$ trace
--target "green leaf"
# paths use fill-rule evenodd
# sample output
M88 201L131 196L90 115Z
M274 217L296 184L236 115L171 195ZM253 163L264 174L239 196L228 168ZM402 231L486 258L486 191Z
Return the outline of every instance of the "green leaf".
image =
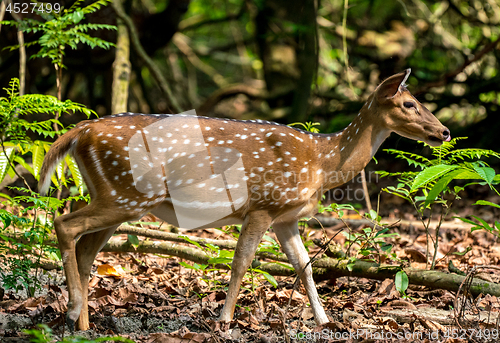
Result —
M129 242L134 245L138 245L140 242L137 236L135 235L128 234L127 237Z
M385 234L389 229L387 226L386 228L384 228L380 230L376 233L375 237L378 237Z
M15 156L13 160L21 165L33 175L33 168L27 163L26 162L23 157L19 156ZM0 181L1 183L1 179Z
M432 181L442 176L452 170L457 168L459 166L453 165L447 165L442 164L430 167L424 170L417 175L413 183L410 191L414 191Z
M455 216L452 218L458 219L464 222L472 225L477 226L477 223L469 219L462 217Z
M219 253L219 257L223 257L232 259L234 256L234 250L220 250Z
M444 190L445 190L450 182L455 179L455 177L463 172L462 168L453 171L447 174L439 180L429 192L427 196L425 201L424 206L425 207L435 201L436 197Z
M460 180L472 180L481 179L481 176L476 172L472 170L467 169L463 169L462 172L455 176L455 179Z
M65 161L73 177L75 184L79 191L80 195L84 196L83 195L83 177L80 171L79 170L75 160L69 155L65 156Z
M4 150L0 151L0 183L4 179L8 171L11 167L11 166L8 161L12 161L12 157L14 152L15 152L15 148L13 147L4 147Z
M492 206L498 208L500 208L500 205L484 200L478 200L477 202L472 205L481 205Z
M220 251L219 247L209 243L205 243L205 246L210 249L210 250L214 252L218 252Z
M277 242L271 237L267 235L264 235L263 238L263 240L267 241L273 244L277 244Z
M81 11L74 11L72 15L72 21L76 24L80 22L84 17L84 13Z
M369 212L368 217L369 215L369 218L375 221L376 221L378 216L376 211L372 209Z
M181 236L181 238L182 238L187 241L187 242L192 244L198 247L199 249L204 250L201 245L197 242L193 241L192 239L187 236Z
M62 184L66 185L64 171L64 160L61 160L56 167L56 171L57 179L60 180L61 180Z
M33 145L31 150L33 157L33 170L34 174L33 174L37 181L38 179L39 181L39 173L43 163L43 161L45 154L45 150L41 141L35 141Z
M4 229L6 229L11 224L12 220L12 214L7 211L2 209L0 213L0 219L4 224L3 230Z
M408 277L406 273L405 272L401 270L402 271L398 271L395 276L395 286L397 290L401 293L404 293L408 287L409 283Z
M463 256L465 255L472 250L472 247L468 246L467 248L466 246L466 250L462 252L453 252L452 254L459 256Z
M254 269L255 272L262 274L267 281L274 287L277 288L278 285L276 279L271 275L267 272L258 269Z
M206 262L209 264L225 264L230 263L234 260L232 258L222 257L213 257L215 258L211 258Z
M198 270L201 268L196 268L200 266L196 264L195 265L195 266L190 265L183 261L179 261L179 264L184 267L190 269Z
M380 246L381 250L385 252L385 253L389 253L392 249L393 245L391 244L385 244Z
M496 174L494 169L489 167L483 167L479 166L476 162L473 165L475 171L480 175L483 180L487 182L490 186Z
M474 218L477 220L481 223L483 227L489 231L492 231L493 229L485 220L477 216L473 215L470 216Z

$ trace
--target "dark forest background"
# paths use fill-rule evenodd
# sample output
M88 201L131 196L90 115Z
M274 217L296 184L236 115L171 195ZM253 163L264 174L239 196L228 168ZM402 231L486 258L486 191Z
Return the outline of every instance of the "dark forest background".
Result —
M408 88L451 129L452 137L468 135L467 145L498 150L500 82L499 66L500 0L393 1L379 0L323 0L319 1L285 0L125 0L122 5L137 29L141 44L164 76L173 94L170 98L152 75L151 71L132 47L128 110L132 112L165 113L197 109L197 114L240 119L263 118L285 123L313 121L320 122L322 132L336 131L347 125L382 78L412 67ZM115 56L115 49L104 50L81 45L75 50L67 49L64 62L67 67L63 74L63 98L79 102L94 110L101 116L111 114L112 66ZM27 60L26 93L56 94L56 74L49 60L37 58ZM0 87L6 87L10 79L19 75L19 50L10 51L4 47L18 44L16 28L3 26L0 33ZM110 5L84 18L86 22L116 24L118 16ZM90 33L114 43L117 39L118 32L101 30ZM412 148L415 143L393 136L398 148ZM64 123L75 123L85 117L72 116L63 118ZM40 35L29 33L24 36L26 42L35 41ZM36 15L19 13L17 19L36 18ZM27 47L27 57L37 52L36 46ZM74 1L57 2L68 8ZM6 13L4 20L13 20L10 13Z

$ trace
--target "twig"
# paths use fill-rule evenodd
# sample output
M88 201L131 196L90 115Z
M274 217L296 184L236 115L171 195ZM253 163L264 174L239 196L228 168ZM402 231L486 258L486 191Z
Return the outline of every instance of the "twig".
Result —
M461 329L460 319L465 318L465 303L469 295L477 296L470 288L473 283L474 279L474 275L478 272L479 269L495 269L500 270L500 266L484 265L480 265L478 266L474 266L463 279L456 293L454 301L454 319L457 324ZM464 303L459 304L459 298L463 288L464 295ZM484 294L488 294L486 291Z
M365 198L366 204L368 211L371 211L372 209L369 193L368 191L366 178L365 171L366 170L362 169L360 174L361 176L362 186Z
M25 89L26 67L26 50L24 42L24 36L22 31L18 30L17 34L19 43L19 78L20 82L19 91L19 95L21 96L25 94Z
M441 212L439 222L436 228L434 246L434 250L433 257L431 265L431 270L435 268L436 261L438 248L439 233L440 227L444 217L444 206L441 207ZM449 211L446 211L446 215L448 212Z
M188 38L184 35L180 33L176 33L172 38L173 42L182 53L185 54L189 61L198 69L207 75L220 87L226 86L228 83L222 75L218 73L216 69L200 60L191 47L187 43Z
M471 58L467 59L462 65L444 76L441 80L436 81L427 83L421 88L415 92L416 94L426 92L429 88L436 87L440 87L445 85L449 83L449 81L456 77L460 73L468 66L473 63L481 59L485 55L491 51L497 46L500 41L500 37L495 40L495 41L490 43L485 46Z
M357 94L354 91L354 89L350 75L349 70L348 54L347 49L347 20L348 4L348 0L344 0L343 18L342 23L343 32L342 37L343 50L344 60L346 71L347 80L350 88L355 98L357 98Z
M188 24L186 23L188 20L181 21L179 24L179 31L184 31L193 30L198 28L202 26L214 24L221 23L228 21L232 21L240 19L243 14L245 11L245 5L243 5L240 10L236 13L234 14L230 14L224 17L218 18L213 18L193 23L194 24Z
M320 258L314 261L314 256L309 263L314 262L313 274L316 281L326 280L343 276L368 278L378 280L392 279L400 269L401 266L381 264L373 262L360 260L351 261L346 259ZM112 240L101 250L105 252L122 252L149 253L170 255L206 265L211 256L198 249L173 244L142 241L137 247L127 242L119 242ZM466 277L460 275L444 273L436 270L421 270L413 268L405 268L404 270L408 276L410 284L425 286L435 289L443 289L455 292L459 290L461 284ZM471 285L470 292L474 297L480 294L489 294L500 297L500 285L492 282L474 278ZM294 274L292 270L275 263L262 262L258 269L275 276L290 276ZM219 268L229 270L230 268L227 264L215 265ZM495 266L482 266L486 268L500 268ZM17 238L22 241L22 237Z
M203 238L195 236L189 236L182 234L171 233L158 230L140 228L122 223L114 233L121 234L127 234L140 236L155 239L181 243L192 244L184 238L187 237L191 241L197 243L203 246L214 245L222 249L236 249L237 241ZM286 255L282 253L274 254L257 250L256 255L263 258L268 258L276 261L288 263Z

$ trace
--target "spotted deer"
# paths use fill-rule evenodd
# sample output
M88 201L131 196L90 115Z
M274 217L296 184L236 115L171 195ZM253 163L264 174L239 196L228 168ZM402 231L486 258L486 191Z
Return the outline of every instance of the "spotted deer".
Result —
M149 212L175 226L205 228L236 224L243 224L234 255L226 300L219 319L225 323L232 320L240 285L264 233L271 226L289 260L299 275L307 293L317 325L328 322L314 283L309 258L299 235L298 219L315 213L316 206L323 193L350 180L362 170L391 132L435 146L451 139L449 130L407 90L405 83L410 73L410 69L384 80L370 96L354 120L342 131L330 134L311 133L287 126L260 120L245 121L180 115L151 115L124 113L80 123L57 140L46 155L41 171L39 189L43 194L48 190L54 169L66 154L71 154L77 163L90 193L91 201L89 205L75 212L56 217L54 224L61 252L69 295L67 322L73 330L75 322L82 331L89 328L87 301L89 276L96 255L122 222L137 220Z

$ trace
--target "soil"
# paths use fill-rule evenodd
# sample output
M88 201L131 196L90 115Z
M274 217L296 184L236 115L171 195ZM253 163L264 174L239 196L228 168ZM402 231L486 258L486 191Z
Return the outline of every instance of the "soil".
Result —
M90 339L116 335L140 342L283 342L290 338L295 342L389 342L393 341L432 342L495 342L500 340L497 324L489 320L478 321L465 315L483 313L494 319L500 310L500 303L496 297L485 295L472 299L474 306L464 309L459 327L454 320L457 297L449 291L410 285L403 296L396 288L394 280L377 281L368 279L343 277L319 282L317 288L331 323L316 327L303 286L293 287L295 277L275 277L279 285L275 289L262 275L246 276L238 300L234 321L226 325L216 321L223 304L230 273L222 270L187 268L180 259L149 254L100 252L95 262L90 282L89 306L91 330L73 333ZM6 290L0 303L0 342L29 342L29 338L23 331L42 323L51 327L53 340L71 334L63 322L68 299L63 270L40 271L37 277L40 287L33 298L24 291ZM494 196L478 186L472 193L464 194L463 200L456 202L454 211L446 218L447 228L440 231L436 269L449 273L449 262L466 274L474 266L497 266L500 260L500 245L495 235L481 230L472 232L452 216L476 214L491 223L500 217L500 210L471 206L478 198L495 201ZM395 223L390 232L399 234L386 240L393 245L392 253L406 265L423 269L428 268L429 259L426 255L426 232L417 225L398 225L399 218L418 224L413 208L396 197L384 195L380 213L385 219ZM308 241L334 236L338 228L313 229L306 228L302 231ZM231 235L216 229L209 229L185 234L210 238L231 239ZM498 283L499 270L485 268L480 277ZM333 240L338 246L345 247L346 235L339 234ZM308 245L311 257L320 249L312 243ZM345 218L361 218L353 212L347 214ZM362 232L363 227L352 227L353 232ZM465 332L464 339L452 338ZM125 234L113 238L127 240ZM436 213L430 219L439 220ZM475 337L466 336L474 331ZM378 259L376 255L366 257Z

